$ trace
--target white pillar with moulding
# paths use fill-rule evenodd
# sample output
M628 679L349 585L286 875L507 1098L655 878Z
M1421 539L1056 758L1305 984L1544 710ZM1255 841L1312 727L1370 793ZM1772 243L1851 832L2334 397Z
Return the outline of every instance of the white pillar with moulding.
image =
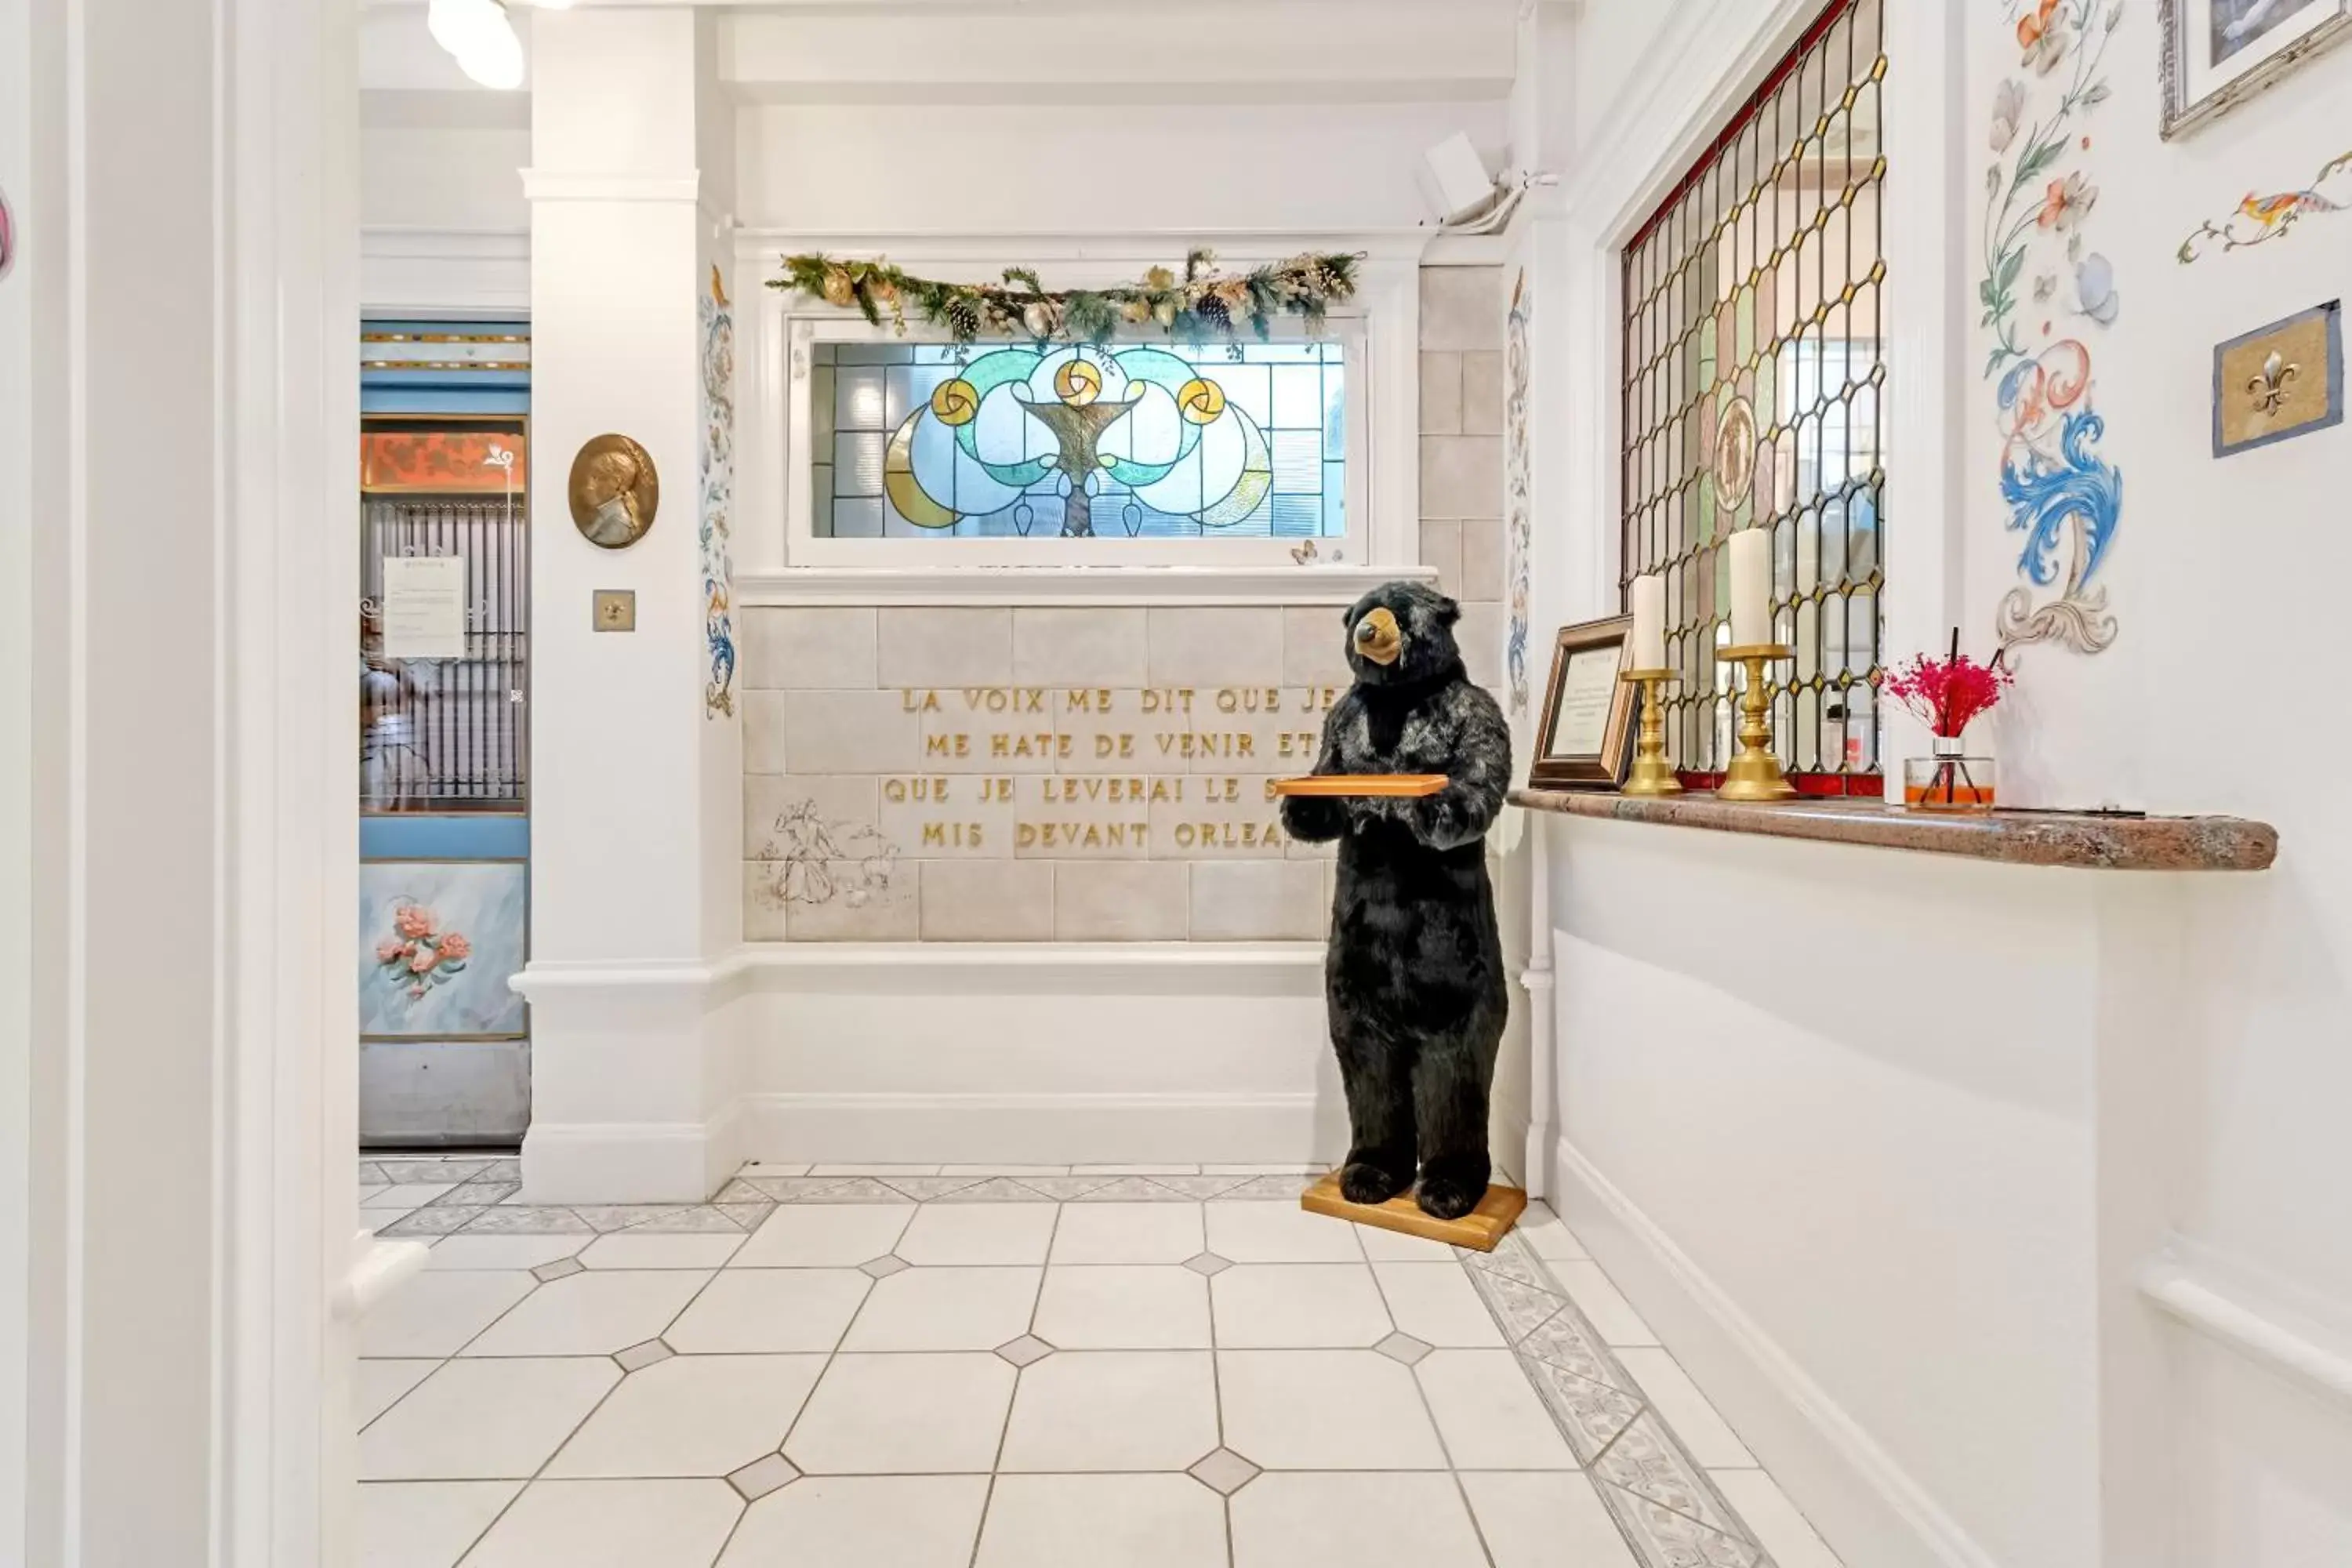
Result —
M715 961L737 943L738 762L733 718L706 705L705 607L697 520L701 433L699 297L709 289L715 210L726 205L705 176L725 177L727 114L716 112L711 21L684 9L542 12L534 16L533 149L524 187L531 205L534 483L531 962L514 984L532 1003L533 1120L523 1151L526 1195L549 1202L700 1201L733 1167L731 1058ZM661 485L656 521L634 546L612 552L590 543L571 523L567 470L583 443L610 431L634 437L655 460ZM600 589L635 595L635 631L594 630L591 600Z

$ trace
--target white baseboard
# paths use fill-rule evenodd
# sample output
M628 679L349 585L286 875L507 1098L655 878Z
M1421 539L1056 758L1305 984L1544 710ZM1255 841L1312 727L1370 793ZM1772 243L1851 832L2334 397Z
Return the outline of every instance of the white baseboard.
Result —
M2000 1564L1687 1254L1564 1137L1554 1149L1553 1205L1845 1563L1864 1568L2001 1568Z
M883 1093L768 1092L747 1095L742 1102L746 1157L782 1161L816 1161L1081 1163L1171 1162L1201 1163L1305 1162L1339 1157L1346 1146L1345 1108L1313 1094L1042 1093Z
M2331 1403L2338 1413L2352 1409L2352 1335L2345 1329L2352 1315L2345 1308L2184 1237L2173 1236L2164 1253L2143 1267L2137 1280L2141 1292L2167 1315L2278 1376Z
M535 1123L525 1135L522 1152L525 1201L549 1204L702 1203L740 1163L724 1117L713 1123Z

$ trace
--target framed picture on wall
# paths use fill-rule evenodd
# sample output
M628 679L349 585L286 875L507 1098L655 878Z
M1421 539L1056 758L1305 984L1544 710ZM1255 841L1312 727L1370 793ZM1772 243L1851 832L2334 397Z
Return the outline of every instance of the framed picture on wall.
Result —
M1629 653L1631 616L1618 616L1562 628L1558 635L1529 777L1530 788L1621 788L1630 772L1634 739L1635 688L1619 678Z
M2171 140L2226 112L2277 81L2298 64L2352 34L2352 0L2160 0L2163 24L2163 137Z

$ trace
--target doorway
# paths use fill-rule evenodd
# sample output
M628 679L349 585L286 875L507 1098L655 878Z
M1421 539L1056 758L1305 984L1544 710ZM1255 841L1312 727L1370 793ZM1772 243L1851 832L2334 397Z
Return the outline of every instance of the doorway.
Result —
M527 960L529 876L529 331L520 322L370 321L363 324L361 419L359 1075L361 1145L372 1150L516 1149L530 1121L530 1042L527 1006L505 984Z

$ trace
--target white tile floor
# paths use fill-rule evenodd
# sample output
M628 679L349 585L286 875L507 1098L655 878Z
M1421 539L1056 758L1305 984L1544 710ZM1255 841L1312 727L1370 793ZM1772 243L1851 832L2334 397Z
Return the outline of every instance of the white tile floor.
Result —
M1538 1205L1496 1253L1483 1257L1303 1213L1300 1172L1275 1167L751 1166L707 1205L557 1207L523 1203L510 1158L363 1160L362 1226L431 1243L430 1267L368 1316L359 1382L362 1568L1837 1568L1833 1555L1574 1237Z

